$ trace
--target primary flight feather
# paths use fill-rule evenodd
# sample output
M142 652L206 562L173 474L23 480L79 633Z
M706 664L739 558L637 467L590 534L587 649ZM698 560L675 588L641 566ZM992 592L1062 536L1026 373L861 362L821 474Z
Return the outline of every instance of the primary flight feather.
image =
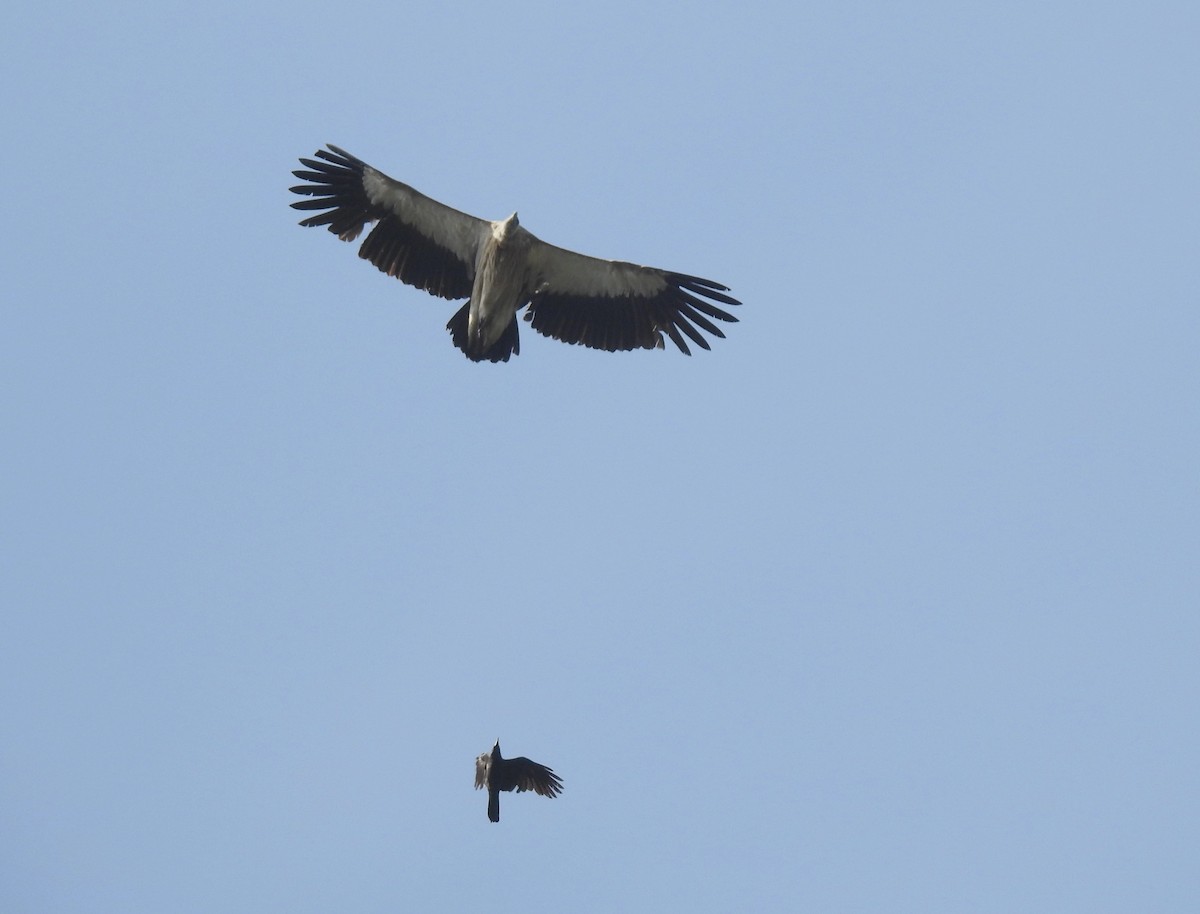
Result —
M664 335L689 356L688 339L705 350L711 347L701 331L723 339L724 333L712 320L735 323L737 319L714 303L739 306L725 285L686 274L582 255L541 241L519 224L516 213L495 223L450 208L391 178L334 145L299 160L306 169L292 172L305 183L292 187L291 192L314 198L291 203L295 209L320 211L300 222L301 226L325 226L343 241L354 241L369 223L376 223L360 247L359 255L387 274L445 299L469 299L447 323L454 345L473 361L501 362L520 352L516 312L528 305L524 317L537 332L562 341L608 351L664 348Z

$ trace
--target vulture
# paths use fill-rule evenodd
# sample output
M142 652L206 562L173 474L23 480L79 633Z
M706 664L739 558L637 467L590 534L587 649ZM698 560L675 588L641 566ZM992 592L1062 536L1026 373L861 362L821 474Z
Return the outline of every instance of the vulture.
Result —
M369 223L376 223L360 246L359 255L383 272L417 288L449 300L468 299L447 323L453 344L473 361L505 362L519 351L517 312L528 306L523 316L536 332L569 343L607 351L664 348L664 335L689 356L689 341L706 350L711 346L701 331L723 339L724 334L714 321L735 322L736 318L720 307L740 305L724 285L692 275L583 255L546 243L521 226L516 213L500 221L487 221L451 208L386 175L334 145L299 160L306 168L292 173L306 183L289 188L292 192L309 198L290 204L296 209L316 212L299 222L306 227L324 226L343 241L354 241Z
M549 768L524 757L504 759L501 755L498 739L492 750L477 757L476 764L475 789L487 787L488 793L488 819L494 823L499 822L499 791L522 791L531 790L540 795L553 798L562 792L563 786L560 778Z

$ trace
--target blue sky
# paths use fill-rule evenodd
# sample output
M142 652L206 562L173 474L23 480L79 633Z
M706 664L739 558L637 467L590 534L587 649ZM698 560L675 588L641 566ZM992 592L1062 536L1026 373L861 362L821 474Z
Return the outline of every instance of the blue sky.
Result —
M0 36L6 134L5 331L0 340L1 441L0 909L11 912L524 910L619 911L1192 911L1200 889L1200 654L1199 319L1200 13L1194 3L804 3L415 6L375 3L252 5L24 5ZM459 209L496 219L516 210L533 233L570 249L713 277L746 302L713 352L596 353L524 332L521 356L506 365L469 364L442 328L455 307L382 276L326 232L297 228L289 171L328 141ZM473 759L499 737L505 750L550 764L566 782L561 798L506 797L498 827L472 786Z

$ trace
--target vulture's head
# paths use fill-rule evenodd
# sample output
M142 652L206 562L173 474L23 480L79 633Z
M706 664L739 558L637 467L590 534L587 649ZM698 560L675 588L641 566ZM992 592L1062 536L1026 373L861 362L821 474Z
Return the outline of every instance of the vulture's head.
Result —
M493 225L493 232L496 242L501 245L512 239L517 233L519 226L518 214L515 211L510 217Z

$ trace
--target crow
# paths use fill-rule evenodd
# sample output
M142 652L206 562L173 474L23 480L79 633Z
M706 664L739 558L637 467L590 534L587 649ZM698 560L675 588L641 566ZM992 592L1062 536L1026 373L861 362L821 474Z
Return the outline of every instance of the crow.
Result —
M476 759L475 789L488 788L488 818L493 822L499 822L499 791L521 791L531 790L540 795L555 798L563 789L562 781L551 769L524 757L504 759L501 755L498 739L493 749Z

